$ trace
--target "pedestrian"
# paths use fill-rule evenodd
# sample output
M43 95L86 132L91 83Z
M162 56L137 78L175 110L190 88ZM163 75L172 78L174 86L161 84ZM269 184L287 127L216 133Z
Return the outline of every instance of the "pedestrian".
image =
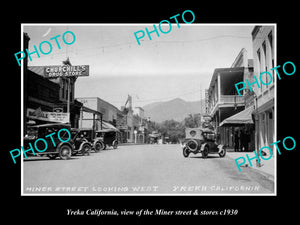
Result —
M239 138L238 131L235 131L234 138L234 149L235 153L237 151L239 151Z
M249 150L250 135L249 132L246 132L245 135L245 144L244 142L245 151L248 152Z
M243 130L240 130L240 150L243 151L245 150L245 134Z

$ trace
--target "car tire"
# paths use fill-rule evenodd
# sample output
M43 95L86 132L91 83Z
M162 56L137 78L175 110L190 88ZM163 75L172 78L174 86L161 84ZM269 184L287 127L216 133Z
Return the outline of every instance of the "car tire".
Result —
M188 148L186 147L184 147L183 150L183 156L186 158L189 156L190 152Z
M70 158L72 154L72 148L68 145L65 144L65 145L60 146L59 151L59 156L60 158L65 160Z
M220 153L219 151L219 155L221 158L225 157L226 153L226 149L224 148L223 147Z
M202 150L202 156L203 158L207 158L209 150L209 147L206 145L204 148L203 152Z
M90 155L91 147L88 143L84 143L81 150L82 155L86 156L84 155Z
M104 146L102 142L98 141L97 141L94 146L94 151L97 153L101 151L102 149L103 151Z
M114 141L113 144L113 149L117 149L118 145L118 141Z

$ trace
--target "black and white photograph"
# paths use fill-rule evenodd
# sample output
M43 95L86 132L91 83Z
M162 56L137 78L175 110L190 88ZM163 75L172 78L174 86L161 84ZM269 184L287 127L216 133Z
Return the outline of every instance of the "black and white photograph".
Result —
M2 16L3 36L2 113L2 142L3 146L2 194L7 196L3 201L3 219L12 222L17 218L29 224L53 223L82 224L213 224L244 224L253 223L266 224L285 220L294 221L298 213L295 199L297 195L298 154L296 142L298 130L297 103L298 95L297 78L298 52L296 3L284 2L200 2L193 7L177 3L165 4L150 2L124 2L110 6L106 3L84 1L35 4L29 1L6 7Z
M26 152L22 157L21 195L226 195L276 195L276 145L269 145L276 141L276 91L277 77L272 69L276 65L276 24L215 24L171 23L167 21L157 24L22 24L24 50L16 55L17 63L22 63L24 91L23 100L23 147ZM191 21L194 14L187 10L185 21ZM271 72L258 77L264 71ZM287 70L291 70L291 65L286 65ZM24 52L29 56L23 59ZM17 151L11 155L17 157Z

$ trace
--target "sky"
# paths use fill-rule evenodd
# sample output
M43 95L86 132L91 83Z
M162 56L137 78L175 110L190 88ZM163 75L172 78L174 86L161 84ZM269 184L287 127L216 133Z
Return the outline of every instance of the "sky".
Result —
M39 46L42 41L49 41L52 45L52 51L47 55L40 54L40 58L35 54L31 55L32 61L28 60L28 66L39 66L60 65L68 56L72 65L90 65L90 73L88 77L78 77L75 86L75 97L99 97L111 103L119 108L125 104L128 94L132 96L134 106L143 106L150 103L160 101L166 101L176 98L181 98L187 101L196 101L204 97L204 90L208 88L213 72L215 68L230 67L243 47L248 51L248 58L252 58L252 45L251 32L254 28L254 24L229 24L225 25L215 24L180 24L180 29L173 23L170 33L164 34L158 30L160 37L155 32L151 34L151 41L146 34L139 46L133 33L141 30L145 31L146 26L149 31L153 30L153 24L37 24L23 24L23 30L30 36L29 52L33 51L33 45ZM61 38L66 31L72 31L76 38L73 44L65 45ZM58 39L61 49L57 47L55 40L49 39L60 34ZM72 41L73 37L69 33L65 37L68 42ZM47 44L42 44L45 52L49 51ZM167 24L161 28L166 31L170 28Z

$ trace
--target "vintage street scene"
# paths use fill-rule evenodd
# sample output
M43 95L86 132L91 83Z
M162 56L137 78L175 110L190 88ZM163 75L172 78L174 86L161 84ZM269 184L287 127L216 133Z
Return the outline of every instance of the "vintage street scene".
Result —
M22 127L24 152L22 159L21 191L23 195L276 195L276 146L270 144L276 141L276 75L273 69L276 65L276 24L184 24L158 24L22 24L23 48L17 60L22 67L23 84L22 103L23 114ZM144 35L137 40L137 32Z

